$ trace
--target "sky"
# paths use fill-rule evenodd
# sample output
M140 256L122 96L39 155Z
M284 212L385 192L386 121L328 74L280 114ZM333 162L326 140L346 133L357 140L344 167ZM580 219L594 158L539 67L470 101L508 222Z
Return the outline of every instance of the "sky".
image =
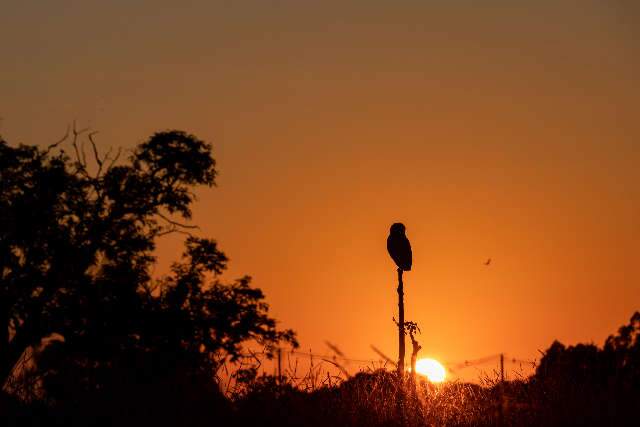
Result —
M97 131L99 146L132 148L157 130L180 128L212 143L220 174L217 188L200 190L193 217L202 235L216 238L231 260L225 281L249 274L264 292L280 327L296 329L304 352L327 353L326 340L336 344L349 358L376 359L371 344L396 357L396 272L385 245L390 224L403 221L414 252L414 270L405 274L406 319L419 322L421 355L452 363L504 352L510 357L534 359L556 339L566 344L602 342L640 308L640 126L637 101L640 97L640 7L634 0L528 1L331 1L3 1L0 17L0 133L8 142L47 145L59 138L72 121ZM158 243L158 276L181 252L181 236L171 236ZM478 371L471 368L456 374L465 379L477 377Z

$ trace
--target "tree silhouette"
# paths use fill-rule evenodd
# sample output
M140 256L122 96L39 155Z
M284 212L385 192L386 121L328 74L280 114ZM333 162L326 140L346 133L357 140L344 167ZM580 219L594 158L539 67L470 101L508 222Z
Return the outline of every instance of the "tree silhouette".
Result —
M629 324L619 328L618 333L607 338L602 349L593 344L578 344L567 347L556 340L544 354L536 370L533 383L539 390L540 401L547 407L555 420L565 417L566 421L557 423L566 425L570 419L573 424L590 425L629 425L629 421L638 419L637 408L640 401L640 313L636 312L631 318ZM585 401L590 403L585 407Z
M171 274L156 281L149 272L155 261L153 252L157 238L168 233L188 233L194 227L180 222L190 219L195 187L215 185L216 171L210 145L189 134L175 130L156 133L133 150L125 161L119 161L120 154L100 156L92 135L74 129L71 138L64 138L44 149L22 145L13 148L0 138L0 378L4 385L24 353L38 348L36 363L49 396L62 398L69 389L65 383L72 377L80 397L85 391L109 389L104 385L117 382L118 371L127 373L129 383L164 372L196 374L209 379L223 360L238 358L244 341L253 339L268 345L283 341L296 345L294 332L277 330L260 290L250 286L250 277L244 277L232 284L224 284L215 277L226 268L227 259L214 240L188 237L182 261L173 265ZM70 146L71 156L64 151Z
M601 349L593 344L580 344L566 347L556 340L545 353L536 371L536 377L541 380L550 380L558 381L565 379L573 384L592 383L598 385L605 385L613 380L626 382L636 386L640 385L640 313L635 311L628 324L620 327L617 334L609 336Z

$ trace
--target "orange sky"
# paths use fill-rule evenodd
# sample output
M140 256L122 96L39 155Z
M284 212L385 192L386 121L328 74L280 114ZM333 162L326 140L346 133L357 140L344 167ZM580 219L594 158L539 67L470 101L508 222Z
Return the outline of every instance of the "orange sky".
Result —
M370 343L395 356L395 268L386 253L385 241L391 222L404 221L414 249L414 270L406 275L406 317L422 326L423 355L454 362L501 352L520 358L534 358L556 338L566 343L601 341L639 309L640 175L640 124L638 117L640 58L639 8L633 0L595 1L255 1L221 2L110 1L9 2L0 15L3 65L0 69L0 133L11 142L48 144L61 136L70 120L97 129L102 146L132 146L156 130L179 127L213 143L220 170L219 188L201 192L194 216L204 235L215 237L232 260L227 278L250 274L265 292L275 317L298 331L303 348L325 353L324 339L337 343L350 358L375 358ZM160 272L179 254L180 236L162 241Z

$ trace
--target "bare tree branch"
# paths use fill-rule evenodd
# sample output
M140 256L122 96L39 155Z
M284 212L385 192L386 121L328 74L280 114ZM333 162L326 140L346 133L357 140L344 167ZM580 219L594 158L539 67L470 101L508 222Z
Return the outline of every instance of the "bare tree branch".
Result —
M95 141L94 142L93 136L99 132L95 131L88 134L88 138L91 144L93 150L94 158L98 166L98 170L96 175L97 179L100 175L102 171L103 165L103 160L101 159L100 158Z
M59 145L68 139L69 135L70 127L68 124L64 135L64 136L55 142L49 145L45 151L45 153L47 153L51 150Z
M185 235L190 237L194 237L194 235L188 231L182 230L174 226L173 226L169 228L156 234L157 237L161 237L170 234L176 233Z
M119 158L122 152L122 148L120 146L116 154L107 167L107 170L110 170L117 161Z
M179 222L173 220L169 218L162 214L162 213L158 212L157 215L162 219L168 223L174 226L182 228L191 229L200 229L200 227L196 225L193 225L183 224Z

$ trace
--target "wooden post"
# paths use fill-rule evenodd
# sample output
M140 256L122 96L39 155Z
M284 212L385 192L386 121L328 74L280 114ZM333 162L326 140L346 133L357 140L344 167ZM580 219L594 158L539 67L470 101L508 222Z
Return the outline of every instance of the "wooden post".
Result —
M404 302L403 279L403 270L398 267L398 286L397 290L398 296L398 301L399 315L398 328L399 348L397 369L399 381L402 381L404 375L405 347L404 317Z
M398 326L399 348L397 370L398 381L397 396L397 414L400 427L405 427L404 410L404 371L405 349L404 313L404 303L403 278L403 270L398 267L398 289L397 287L399 315Z

